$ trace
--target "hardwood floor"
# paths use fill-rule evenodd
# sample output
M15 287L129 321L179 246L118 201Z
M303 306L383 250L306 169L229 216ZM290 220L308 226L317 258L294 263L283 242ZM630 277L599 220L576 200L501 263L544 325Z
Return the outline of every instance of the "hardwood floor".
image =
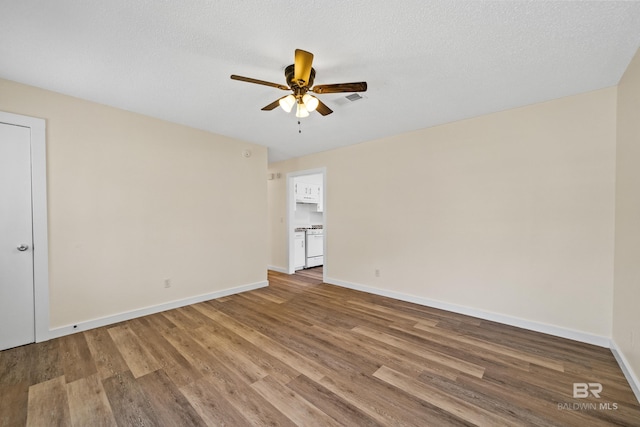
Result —
M0 426L34 425L115 426L147 425L158 426L224 425L315 426L447 426L451 425L512 426L590 426L607 425L640 426L640 406L609 350L486 321L333 286L322 283L322 271L320 267L291 275L269 272L269 287L152 315L52 340L0 352ZM573 398L573 383L602 383L601 397Z

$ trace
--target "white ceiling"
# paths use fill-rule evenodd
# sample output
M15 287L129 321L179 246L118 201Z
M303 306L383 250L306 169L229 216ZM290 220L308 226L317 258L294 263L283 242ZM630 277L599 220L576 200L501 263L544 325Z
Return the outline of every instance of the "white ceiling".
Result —
M323 1L199 0L0 0L0 77L202 129L269 147L269 161L276 161L560 97L616 85L640 44L640 2L636 1L449 1L327 0ZM259 110L285 93L279 89L230 80L231 73L284 84L284 68L292 62L296 47L315 53L316 84L368 81L369 89L362 100L347 102L342 94L318 95L335 113L325 117L315 113L301 121L301 134L295 117L279 109L268 112Z

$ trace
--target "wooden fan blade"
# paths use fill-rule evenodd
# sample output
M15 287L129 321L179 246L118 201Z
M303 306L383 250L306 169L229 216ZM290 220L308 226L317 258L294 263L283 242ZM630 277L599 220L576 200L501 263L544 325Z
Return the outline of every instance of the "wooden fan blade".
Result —
M295 50L294 73L294 79L297 84L302 87L307 86L309 82L312 66L313 58L313 54L303 50L297 49Z
M332 93L353 92L363 92L367 90L367 82L356 82L354 83L328 84L329 85L317 85L311 89L312 92L320 94Z
M278 107L279 106L279 102L281 98L280 98L275 101L262 108L261 110L266 111L270 111Z
M318 100L318 106L316 107L316 111L322 115L325 116L331 114L333 111L325 104L322 101Z
M257 84L273 87L283 90L290 90L290 88L284 85L279 84L265 81L246 77L235 75L230 75L231 79L241 81Z

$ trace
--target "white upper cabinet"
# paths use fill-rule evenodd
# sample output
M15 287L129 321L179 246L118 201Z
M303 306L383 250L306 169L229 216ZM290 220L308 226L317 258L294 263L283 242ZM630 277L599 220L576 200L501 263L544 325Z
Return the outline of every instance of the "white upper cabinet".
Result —
M295 183L295 201L299 203L319 203L319 198L321 186L315 184L311 184L298 182L299 183Z
M317 208L317 212L323 212L324 210L323 190L321 185L318 186L318 197Z

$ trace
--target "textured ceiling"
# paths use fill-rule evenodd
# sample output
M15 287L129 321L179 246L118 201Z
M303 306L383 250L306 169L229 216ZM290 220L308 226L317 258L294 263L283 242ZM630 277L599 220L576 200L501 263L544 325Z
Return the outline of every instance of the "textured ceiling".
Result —
M0 0L0 77L268 146L270 161L276 161L506 109L616 85L640 44L640 2L540 1L449 1L327 0L323 1L137 0ZM284 84L283 68L292 63L296 47L315 53L316 85L367 80L369 87L362 100L349 103L342 94L318 95L335 112L325 118L316 113L302 120L300 134L296 117L279 109L267 113L259 109L286 93L277 89L230 80L229 75L236 74Z

